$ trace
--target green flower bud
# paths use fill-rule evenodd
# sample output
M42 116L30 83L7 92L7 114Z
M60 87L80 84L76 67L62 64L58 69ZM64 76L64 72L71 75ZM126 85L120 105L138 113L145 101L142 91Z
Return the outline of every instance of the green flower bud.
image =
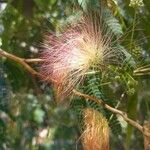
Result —
M130 2L129 6L134 8L139 7L140 7L144 6L143 0L130 0Z

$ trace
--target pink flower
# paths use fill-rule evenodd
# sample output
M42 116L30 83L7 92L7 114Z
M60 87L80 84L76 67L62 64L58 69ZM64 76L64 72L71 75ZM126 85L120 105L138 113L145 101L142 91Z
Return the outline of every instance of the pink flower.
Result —
M64 97L68 95L72 90L74 88L84 79L85 73L86 73L91 69L102 69L102 65L103 66L107 65L105 61L107 57L112 55L113 57L113 51L110 47L111 35L106 35L106 37L102 36L103 32L102 28L101 30L101 25L95 21L90 17L86 17L82 18L81 22L77 24L70 27L58 36L51 34L47 36L44 45L44 49L42 50L41 57L44 61L44 62L41 66L41 73L46 77L43 79L48 81L51 77L51 79L55 80L54 85L57 90L57 94L58 92L61 97Z

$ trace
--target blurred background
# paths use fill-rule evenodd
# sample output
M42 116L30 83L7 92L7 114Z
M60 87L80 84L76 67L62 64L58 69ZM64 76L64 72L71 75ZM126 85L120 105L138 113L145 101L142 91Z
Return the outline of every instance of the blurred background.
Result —
M76 150L74 149L83 150L79 140L80 136L80 131L78 127L78 122L76 114L72 109L65 105L58 106L54 100L53 90L50 84L42 83L39 79L34 77L23 69L22 66L1 56L0 61L0 150ZM85 9L87 0L0 0L0 45L3 50L23 58L37 58L40 50L44 35L50 31L58 32L62 25L65 25L69 20L71 23L74 14L73 10L76 6ZM138 4L130 6L134 0L105 0L109 9L111 10L113 15L117 18L122 29L125 34L123 43L127 49L132 52L137 61L137 66L149 64L150 60L150 0L145 0L142 4L139 2L135 2ZM131 92L130 96L122 101L121 109L127 112L129 116L135 120L137 120L142 124L150 119L150 77L148 73L136 77L136 79L139 83L138 87L134 88L134 83L128 82L126 86L131 87L129 92ZM126 149L134 150L136 149L143 150L143 138L140 132L127 125L120 117L120 122L123 130L117 136L111 133L110 141L112 150L122 150ZM116 86L110 87L111 91L110 95L116 93L121 96L122 92L116 84ZM132 35L133 37L132 45L130 45L129 39ZM131 31L134 23L135 29L133 36ZM33 67L38 68L38 64L34 64ZM132 91L136 88L136 92ZM93 0L94 3L97 0Z

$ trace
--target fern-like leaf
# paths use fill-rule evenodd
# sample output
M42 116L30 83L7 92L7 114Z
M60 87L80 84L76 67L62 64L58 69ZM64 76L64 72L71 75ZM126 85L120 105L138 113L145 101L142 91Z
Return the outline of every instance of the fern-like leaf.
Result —
M116 103L116 101L112 99L108 99L104 94L101 87L101 78L99 74L98 73L93 75L88 75L86 80L88 81L84 82L87 84L84 86L84 91L85 93L96 97L102 100L109 105L113 107L115 107ZM96 103L91 101L87 101L87 107L90 107L98 111L99 111L108 119L110 128L111 128L111 130L115 135L119 135L121 132L121 127L120 123L117 118L116 115L112 114L111 112L100 106ZM113 116L113 117L110 116L114 115Z
M105 9L103 12L103 17L102 17L104 21L105 24L110 32L117 37L120 37L123 33L122 27L121 26L118 20L114 17L109 9Z

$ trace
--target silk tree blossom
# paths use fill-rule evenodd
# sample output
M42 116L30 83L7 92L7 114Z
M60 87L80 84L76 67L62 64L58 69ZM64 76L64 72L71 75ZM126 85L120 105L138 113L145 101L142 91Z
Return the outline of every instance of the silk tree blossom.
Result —
M84 124L84 130L81 136L82 143L84 150L109 150L109 128L108 121L103 116L101 113L95 110L90 108L86 108L84 111L83 116L84 116L83 120Z
M107 29L101 28L102 27L100 22L96 21L91 17L85 17L81 18L81 22L70 27L59 35L57 36L53 34L47 35L44 45L44 47L41 53L41 57L44 61L41 67L41 72L44 76L44 80L49 80L50 78L54 80L54 85L58 92L61 97L68 95L72 90L76 86L83 80L85 75L89 70L94 69L94 70L99 69L101 70L102 68L111 62L117 62L116 55L116 51L111 45L112 34L111 33L103 35L103 31Z

